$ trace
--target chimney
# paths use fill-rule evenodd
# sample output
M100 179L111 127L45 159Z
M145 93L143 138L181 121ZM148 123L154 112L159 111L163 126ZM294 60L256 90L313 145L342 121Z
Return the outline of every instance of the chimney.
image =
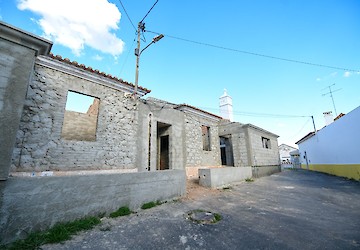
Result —
M224 94L219 98L220 106L220 116L231 121L233 121L233 112L232 103L232 99L227 93L227 91L228 90L224 89Z
M334 120L333 116L332 111L327 111L329 112L323 112L324 117L325 121L325 125L327 126L331 124Z

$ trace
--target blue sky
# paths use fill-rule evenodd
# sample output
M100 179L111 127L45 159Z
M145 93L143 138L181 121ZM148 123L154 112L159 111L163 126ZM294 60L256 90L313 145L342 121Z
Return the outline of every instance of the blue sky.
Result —
M165 34L165 38L150 47L141 55L139 85L152 90L150 96L176 103L185 103L202 108L215 114L219 113L219 99L225 88L233 99L234 117L236 121L254 124L279 135L279 144L284 143L291 145L314 128L310 117L281 117L265 115L272 114L303 116L314 116L317 129L324 126L323 112L328 111L335 113L330 95L321 96L328 91L327 86L334 84L334 97L337 113L347 113L360 105L360 0L255 0L195 1L191 0L173 1L159 0L145 20L146 30ZM135 58L134 53L136 33L134 27L145 15L155 1L121 0L132 22L128 19L119 1L93 0L25 0L21 1L7 0L0 0L0 20L54 41L52 52L124 79L133 83L135 76ZM239 52L240 51L335 67L334 68L322 67L273 59ZM146 42L142 41L144 47L156 35L147 31L144 35ZM228 50L207 46L206 44L233 49ZM191 40L199 43L187 42L173 37Z

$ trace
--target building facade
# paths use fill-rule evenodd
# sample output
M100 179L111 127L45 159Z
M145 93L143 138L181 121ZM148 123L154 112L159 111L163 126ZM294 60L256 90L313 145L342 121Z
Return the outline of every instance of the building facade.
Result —
M280 146L279 144L279 148L280 160L282 164L291 164L292 162L291 156L290 153L295 150L298 150L295 148L285 144L281 144Z
M111 212L122 206L137 208L149 201L170 199L184 194L186 186L186 171L196 177L198 168L222 167L269 166L278 165L277 135L250 124L235 123L187 104L175 104L152 98L142 98L151 91L139 86L135 99L133 84L78 63L49 54L52 43L4 23L0 22L1 35L0 39L1 85L1 128L1 137L7 139L1 144L0 187L0 231L6 232L0 240L5 243L24 236L29 232L45 229L59 222L69 221L85 216ZM91 99L91 105L83 112L68 110L68 102L74 94Z
M357 108L345 115L329 124L325 127L315 133L311 132L296 143L299 147L300 158L301 162L301 167L305 169L322 172L330 174L358 180L360 180L360 159L359 148L357 145L360 140L360 130L358 129L360 120L360 107Z

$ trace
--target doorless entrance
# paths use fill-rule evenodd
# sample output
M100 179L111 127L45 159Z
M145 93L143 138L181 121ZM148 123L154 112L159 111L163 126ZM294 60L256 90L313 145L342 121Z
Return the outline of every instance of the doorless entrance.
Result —
M170 169L169 168L169 136L167 135L165 136L161 136L160 139L160 162L159 166L160 170Z
M220 143L221 161L222 165L230 166L234 166L233 150L232 147L231 137L230 136L228 137L220 137Z
M170 161L170 155L171 157L170 150L170 135L171 125L165 123L157 122L157 153L158 151L157 160L157 170L163 170L170 169L171 162Z

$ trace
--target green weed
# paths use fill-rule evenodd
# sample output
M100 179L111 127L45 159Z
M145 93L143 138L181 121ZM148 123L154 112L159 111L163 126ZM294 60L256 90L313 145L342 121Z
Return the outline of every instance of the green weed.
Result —
M113 218L121 216L125 216L131 214L132 212L129 208L124 206L125 207L120 207L117 211L110 213L110 217Z
M151 208L162 204L162 202L158 201L154 202L154 201L150 202L149 202L142 205L141 209L149 209Z
M27 238L22 240L18 240L11 244L7 249L11 250L22 249L39 249L40 245L51 243L59 243L71 239L71 236L76 234L81 231L91 229L95 226L101 223L100 219L97 217L86 217L88 218L79 219L72 222L62 223L57 224L53 227L46 231L30 233Z

